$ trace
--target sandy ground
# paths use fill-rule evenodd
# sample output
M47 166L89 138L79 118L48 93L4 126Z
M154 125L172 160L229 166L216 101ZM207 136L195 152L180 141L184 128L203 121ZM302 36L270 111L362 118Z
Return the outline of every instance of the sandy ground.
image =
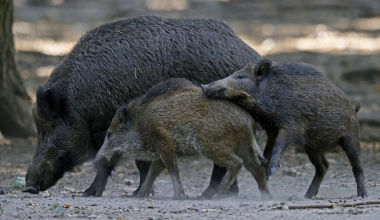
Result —
M180 164L180 174L185 191L189 198L181 201L172 200L173 189L169 175L163 173L159 177L155 186L156 195L152 197L143 199L129 197L137 186L139 176L133 161L128 161L117 167L109 181L103 196L99 198L92 197L88 198L81 197L81 192L90 185L95 175L95 171L90 163L82 165L74 172L66 174L54 187L38 195L22 193L20 189L9 188L18 177L24 177L28 165L31 161L35 150L35 139L11 139L11 146L0 146L0 188L5 194L0 195L0 219L48 219L57 218L84 219L221 219L340 219L344 218L355 219L378 219L380 214L380 205L359 205L351 207L344 207L344 205L373 200L380 202L380 173L378 169L380 162L380 154L371 147L376 145L367 144L361 156L365 172L367 189L369 197L365 200L356 197L356 185L349 162L343 153L329 153L327 157L330 164L330 168L321 186L317 200L305 200L303 196L314 175L314 168L308 160L306 155L301 153L288 152L281 158L284 166L296 169L296 176L288 175L285 167L270 178L269 184L273 199L269 201L261 201L256 183L250 174L243 168L238 177L240 189L239 196L234 198L205 200L195 198L207 187L212 167L212 163L206 159ZM330 208L286 209L302 205L334 205Z

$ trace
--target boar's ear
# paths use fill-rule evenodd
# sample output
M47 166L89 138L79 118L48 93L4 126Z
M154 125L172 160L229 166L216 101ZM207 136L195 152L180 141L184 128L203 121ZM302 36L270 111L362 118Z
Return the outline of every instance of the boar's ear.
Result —
M255 70L255 75L259 76L266 75L268 73L271 66L271 61L267 60L262 60L256 65Z
M122 107L118 110L117 117L119 124L122 125L126 122L129 114L129 109L125 106Z
M59 96L57 92L52 88L45 88L40 86L37 91L36 95L37 99L37 108L40 114L44 117L50 117L54 118L59 116L60 112L61 101Z
M256 64L252 63L247 64L244 68L246 70L253 74L256 66Z

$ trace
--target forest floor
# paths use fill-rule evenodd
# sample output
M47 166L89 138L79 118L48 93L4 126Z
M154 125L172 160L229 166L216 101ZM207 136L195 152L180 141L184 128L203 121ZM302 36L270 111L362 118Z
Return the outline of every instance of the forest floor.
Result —
M208 185L213 164L205 158L188 163L180 163L180 177L189 198L179 201L173 200L173 188L169 175L162 173L158 178L155 185L156 196L142 199L131 197L138 184L139 176L133 161L127 161L116 168L107 184L106 189L102 197L81 197L81 193L91 184L96 172L90 162L78 167L74 172L68 173L53 187L48 190L37 195L22 193L20 189L11 188L18 177L24 177L28 166L32 159L35 149L35 139L10 139L10 143L0 147L0 219L50 219L54 218L87 219L257 219L341 219L345 218L354 219L378 219L380 212L380 174L378 170L380 162L379 144L372 144L362 143L363 152L361 156L366 178L365 184L368 191L368 198L364 199L356 197L356 183L348 159L343 152L331 153L327 154L330 167L321 186L317 199L309 200L303 198L314 174L314 168L305 154L291 151L284 154L282 158L283 168L269 178L269 186L273 199L266 201L261 201L259 191L256 183L250 174L243 168L238 177L240 192L238 197L222 199L215 197L210 200L201 200L197 198ZM373 202L378 204L362 205L363 202ZM293 172L286 172L290 168L294 168ZM315 206L307 208L302 206Z

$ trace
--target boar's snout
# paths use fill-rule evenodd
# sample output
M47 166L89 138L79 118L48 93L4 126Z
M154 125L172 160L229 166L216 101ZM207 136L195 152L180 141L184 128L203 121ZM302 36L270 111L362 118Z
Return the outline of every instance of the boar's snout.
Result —
M23 189L22 191L24 192L28 192L34 194L38 194L40 190L39 184L40 180L40 178L38 174L37 169L36 169L31 166L28 169L26 176L26 185Z
M33 194L37 194L39 193L39 189L33 186L25 186L22 191L23 192L28 192Z
M41 191L45 191L46 190L55 184L63 175L63 173L52 173L48 168L43 165L39 164L38 169L34 166L32 166L36 164L32 164L28 169L26 176L26 185L23 189L22 191L24 192L28 192L33 194L37 194Z
M211 84L209 84L205 85L201 84L202 89L205 95L210 98L224 98L227 90L226 88L218 88L218 86L214 86Z

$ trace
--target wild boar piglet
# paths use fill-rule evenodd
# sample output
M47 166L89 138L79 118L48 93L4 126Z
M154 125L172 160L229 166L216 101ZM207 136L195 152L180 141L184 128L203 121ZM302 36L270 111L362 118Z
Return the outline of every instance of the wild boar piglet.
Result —
M202 155L208 158L218 165L227 169L226 174L223 178L218 190L218 194L223 197L229 193L229 187L235 181L242 164L246 167L256 180L263 199L270 196L267 184L265 169L263 165L266 161L257 145L254 134L255 122L246 110L230 101L209 99L203 94L202 89L186 79L174 78L160 83L151 88L145 95L131 101L117 110L109 128L103 145L96 156L95 164L98 169L98 173L92 185L84 192L90 195L102 195L108 176L115 165L123 158L132 158L144 161L152 161L147 177L137 195L144 198L152 191L154 180L166 167L174 184L174 199L180 199L184 192L180 178L176 159L191 160Z
M303 63L286 63L272 62L268 60L263 60L256 64L249 65L226 78L202 86L205 94L209 97L229 100L235 102L249 111L253 117L266 131L268 139L264 152L264 157L268 160L267 175L275 173L277 169L281 167L280 156L288 146L293 145L302 146L316 169L315 175L310 186L305 195L306 198L312 198L317 195L320 185L329 166L324 154L328 150L340 145L346 153L351 164L357 185L357 196L367 197L367 192L364 183L364 175L359 156L360 151L359 124L356 114L359 110L359 104L354 108L344 93L337 87L321 72L311 65Z

